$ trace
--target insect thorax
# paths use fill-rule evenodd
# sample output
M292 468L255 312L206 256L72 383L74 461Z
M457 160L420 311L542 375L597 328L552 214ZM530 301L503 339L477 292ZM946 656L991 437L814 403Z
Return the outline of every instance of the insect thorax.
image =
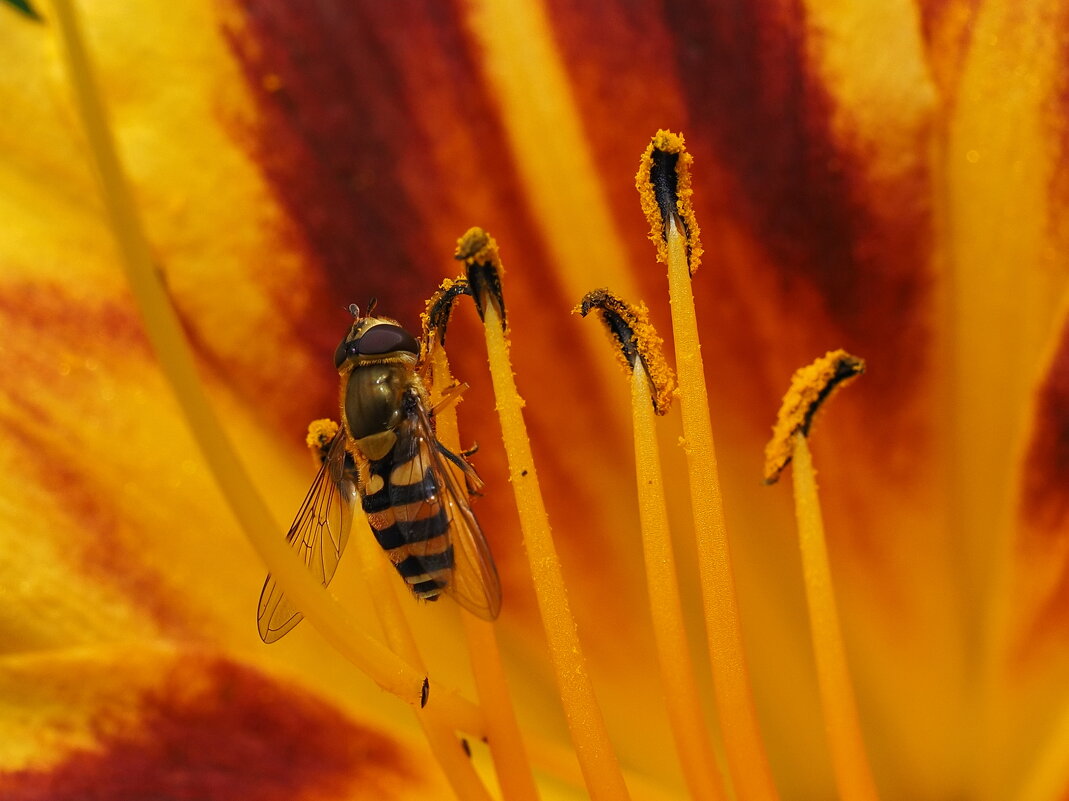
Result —
M407 360L355 366L344 380L343 414L351 439L358 440L395 429L403 418L403 402L405 391L412 386L415 379L413 365Z

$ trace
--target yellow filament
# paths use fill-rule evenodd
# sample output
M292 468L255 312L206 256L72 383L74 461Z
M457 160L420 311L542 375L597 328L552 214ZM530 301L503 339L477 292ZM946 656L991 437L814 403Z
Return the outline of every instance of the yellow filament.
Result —
M473 673L480 702L486 710L487 741L503 797L511 801L536 801L539 797L528 755L511 699L494 626L465 612L461 615L466 639L472 662Z
M354 537L357 543L363 576L388 643L406 661L423 671L423 662L414 638L396 595L400 583L378 545L364 517L365 523L364 529ZM491 801L491 797L476 773L454 732L456 722L440 704L429 704L424 710L414 710L423 729L431 750L458 798L468 801Z
M862 736L836 608L814 468L806 437L801 432L794 436L793 464L793 483L804 579L822 708L839 796L845 801L875 801L878 797L870 769Z
M523 402L516 388L501 320L493 303L485 302L484 326L491 374L508 462L528 560L564 710L585 783L591 798L617 801L629 797L594 691L569 605L559 559L553 541L522 413Z
M483 712L481 708L465 698L455 689L435 682L433 691L430 695L426 708L435 707L445 718L449 720L452 728L468 734L474 738L481 739L486 735L486 724ZM398 580L394 578L395 586Z
M651 401L651 386L641 359L634 360L631 387L636 473L641 527L653 626L664 685L667 709L686 783L692 798L702 801L719 801L725 798L723 778L719 773L703 716L686 635L670 536L655 424L656 414Z
M461 616L476 686L482 708L485 712L486 737L503 797L512 801L537 801L538 795L527 752L523 742L504 671L494 625L462 611ZM429 348L430 374L434 376L434 384L429 389L432 405L437 403L444 389L452 386L453 380L444 348L433 346ZM446 447L458 453L461 449L455 404L449 404L438 412L435 419L436 435Z
M684 438L707 633L717 706L731 780L739 798L749 801L778 798L758 728L745 656L716 460L685 241L674 213L667 222L667 258L671 307Z
M116 153L113 138L71 0L55 0L54 9L74 97L83 124L100 183L102 195L123 266L149 338L197 444L240 526L279 584L307 618L338 651L385 690L419 707L425 676L361 630L313 577L290 549L252 483L203 392L190 351L174 309L154 265L138 214Z

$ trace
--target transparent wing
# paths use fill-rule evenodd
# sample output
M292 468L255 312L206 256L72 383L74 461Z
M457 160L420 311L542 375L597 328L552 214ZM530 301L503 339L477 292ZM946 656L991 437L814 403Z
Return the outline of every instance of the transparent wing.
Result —
M326 587L334 576L341 555L347 543L351 527L353 502L356 496L356 483L353 471L346 466L346 435L340 429L328 447L321 467L287 535L287 540L313 574ZM285 596L272 576L268 575L260 597L257 616L259 634L265 643L277 641L295 627L304 616Z
M495 620L500 611L501 601L500 583L490 549L469 504L463 487L464 471L450 460L443 457L427 413L414 392L405 407L411 410L408 418L399 429L415 438L412 464L417 473L409 477L411 481L429 480L433 485L429 500L424 503L393 507L396 518L412 525L440 513L448 521L447 535L453 551L453 568L445 573L446 581L444 591L470 612L486 620ZM437 548L427 548L429 552L421 552L420 543L411 543L407 550L410 555L423 563L423 573L433 575L443 567ZM403 444L399 443L394 452L404 452Z

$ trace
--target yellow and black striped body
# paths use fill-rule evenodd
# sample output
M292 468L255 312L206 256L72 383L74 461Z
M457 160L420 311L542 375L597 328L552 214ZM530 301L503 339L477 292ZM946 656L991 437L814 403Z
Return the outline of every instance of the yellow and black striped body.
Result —
M417 598L434 601L448 585L454 565L454 554L449 535L451 523L447 499L432 468L432 454L428 451L437 444L420 437L412 428L411 416L407 414L395 431L397 435L393 448L383 458L366 460L361 469L362 505L377 540ZM409 394L406 404L415 399Z

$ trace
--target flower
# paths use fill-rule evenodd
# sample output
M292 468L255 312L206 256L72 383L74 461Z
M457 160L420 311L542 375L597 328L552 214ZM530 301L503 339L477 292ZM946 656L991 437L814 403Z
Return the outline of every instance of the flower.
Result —
M338 393L329 358L347 324L346 305L372 298L412 329L429 293L458 267L450 257L456 237L474 222L492 231L503 251L513 363L576 623L612 742L635 796L684 792L660 693L637 531L627 391L599 332L566 312L595 286L645 301L660 333L671 332L663 269L654 264L629 179L648 136L663 125L686 130L706 254L693 278L746 648L761 735L783 798L828 797L834 788L814 674L790 493L760 486L762 445L791 372L834 346L865 357L868 369L813 433L838 605L868 758L882 798L1056 798L1066 793L1063 605L1065 489L1064 201L1063 10L1058 3L898 3L854 9L747 2L725 4L321 3L187 3L86 4L86 36L154 259L196 354L201 383L282 530L312 476L301 442L306 421L332 413ZM269 649L257 639L252 610L265 569L243 536L185 423L119 267L50 7L33 23L9 3L0 7L7 66L0 87L12 125L0 132L5 229L0 241L3 482L0 486L0 788L8 798L187 798L440 797L447 786L405 705L377 688L306 625ZM500 568L506 601L498 628L524 738L546 795L581 796L512 502L477 319L467 310L450 325L452 372L472 385L459 410L462 438L481 444L476 463L488 487L476 506ZM661 425L669 506L691 636L698 638L701 608L676 411ZM434 684L473 698L456 611L443 603L408 610ZM348 559L330 587L360 629L379 636L370 596ZM696 638L696 671L709 673Z

